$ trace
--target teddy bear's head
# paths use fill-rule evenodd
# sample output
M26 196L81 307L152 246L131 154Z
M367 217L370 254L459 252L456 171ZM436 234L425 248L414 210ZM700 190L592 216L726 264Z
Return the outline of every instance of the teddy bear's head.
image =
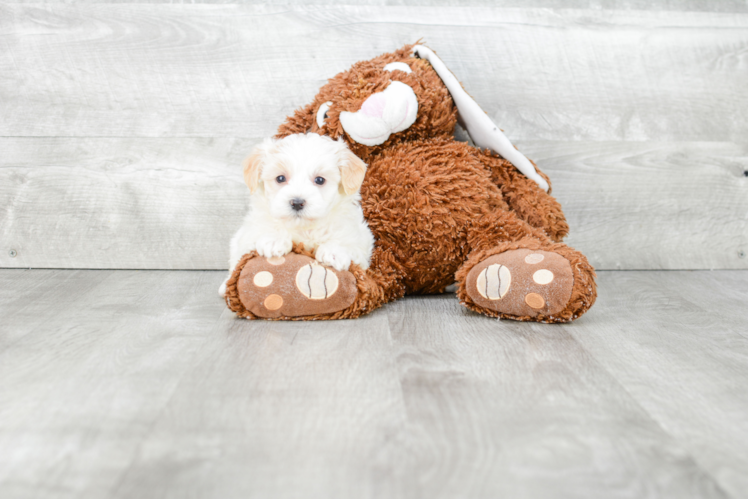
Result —
M453 133L457 118L457 110L448 89L429 62L414 55L413 51L414 45L407 45L396 51L381 55L373 59L356 63L348 70L337 75L322 87L312 103L297 111L279 129L279 137L295 133L313 132L336 139L342 137L359 157L365 158L383 148L387 148L398 143L420 138L450 137Z
M549 191L549 184L535 169L534 164L515 148L502 131L467 93L454 75L433 51L421 45L407 45L397 51L354 64L350 69L339 74L322 87L312 103L298 110L279 127L278 137L299 133L311 132L343 139L355 154L368 163L371 156L386 148L417 139L451 137L458 119L477 147L490 150L502 156L545 191Z

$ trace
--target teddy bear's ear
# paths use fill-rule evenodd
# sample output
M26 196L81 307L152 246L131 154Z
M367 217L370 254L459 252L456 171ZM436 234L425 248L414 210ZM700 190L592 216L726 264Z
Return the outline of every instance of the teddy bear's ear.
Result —
M278 139L295 134L303 134L311 131L316 119L316 101L302 108L297 109L294 114L290 116L279 126L277 135L275 137Z
M414 56L428 61L448 89L458 110L458 117L460 124L464 126L476 146L489 149L505 158L527 177L535 182L545 191L549 191L549 185L544 178L539 175L530 161L520 152L516 148L465 90L454 75L434 52L425 46L417 45L413 49Z
M341 187L346 195L351 195L357 192L360 188L363 182L365 176L367 165L357 156L352 152L346 148L342 154L342 158L340 163L341 183Z
M244 180L249 188L251 193L255 193L259 186L259 182L264 158L267 152L267 148L273 144L267 140L256 146L251 153L242 163Z

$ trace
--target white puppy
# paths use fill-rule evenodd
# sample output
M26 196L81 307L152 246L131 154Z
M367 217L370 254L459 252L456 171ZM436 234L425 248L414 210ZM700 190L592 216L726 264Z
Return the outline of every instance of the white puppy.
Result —
M337 270L347 270L352 262L363 268L368 268L374 242L374 238L363 216L359 192L366 170L366 164L351 152L343 141L335 141L325 136L310 133L292 135L279 140L266 139L262 144L258 145L244 162L244 179L250 190L250 209L242 226L232 239L230 245L229 276L242 256L254 250L262 257L276 257L291 252L293 243L303 243L306 248L314 249L316 260ZM225 280L218 292L225 295L226 284Z

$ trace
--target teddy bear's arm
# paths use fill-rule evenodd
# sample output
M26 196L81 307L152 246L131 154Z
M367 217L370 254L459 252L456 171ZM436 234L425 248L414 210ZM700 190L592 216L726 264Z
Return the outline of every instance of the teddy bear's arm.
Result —
M481 148L489 148L513 163L516 168L546 191L551 189L546 179L537 172L536 166L513 145L506 136L465 90L455 76L446 66L442 60L429 48L421 45L416 45L413 50L416 55L427 60L438 74L449 91L458 110L460 123L467 131L477 146Z
M550 181L546 174L535 167L538 174L548 183L549 191L545 192L536 182L528 178L511 163L503 158L485 152L481 155L481 161L490 169L493 182L498 186L502 193L504 199L511 209L523 220L532 226L541 229L553 240L559 242L568 234L569 228L560 204L551 194Z

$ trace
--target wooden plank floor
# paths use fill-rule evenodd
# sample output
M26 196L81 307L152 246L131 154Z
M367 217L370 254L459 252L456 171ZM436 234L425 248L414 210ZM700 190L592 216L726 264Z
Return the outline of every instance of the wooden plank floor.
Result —
M214 293L224 273L208 271L77 271L0 269L0 497L286 496L381 497L517 496L716 497L748 495L748 326L748 271L615 271L599 273L600 298L589 314L571 325L541 325L492 320L462 309L452 295L406 298L358 320L306 323L236 320Z

